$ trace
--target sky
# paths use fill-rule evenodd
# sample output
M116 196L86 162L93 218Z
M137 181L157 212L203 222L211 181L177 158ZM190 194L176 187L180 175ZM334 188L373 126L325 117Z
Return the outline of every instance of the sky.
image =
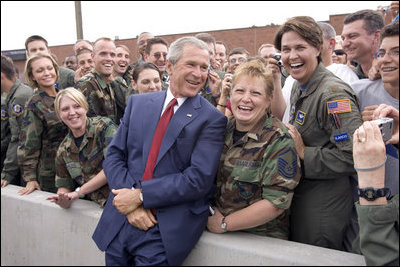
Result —
M282 24L290 17L302 15L310 16L319 21L329 20L329 15L351 13L363 9L376 9L379 5L388 6L391 1L127 1L81 1L83 32L83 38L92 41L100 37L106 37L124 39L134 38L142 32L150 32L156 35L165 35L229 29L271 25L271 23ZM47 39L49 46L65 45L72 44L77 40L74 1L1 1L1 50L23 49L26 38L32 35L40 35Z

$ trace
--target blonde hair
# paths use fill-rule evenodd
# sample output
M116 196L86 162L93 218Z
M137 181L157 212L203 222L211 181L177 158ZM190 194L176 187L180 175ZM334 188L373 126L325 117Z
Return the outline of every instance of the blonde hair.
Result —
M33 80L33 76L32 63L37 60L41 58L47 58L51 61L56 73L56 81L58 80L59 76L59 67L57 63L51 55L46 53L39 53L35 55L34 55L27 60L25 67L25 78L29 85L33 88L39 87L38 82Z
M270 71L265 68L265 64L259 59L255 59L250 61L249 61L242 64L237 67L233 76L232 83L232 88L234 87L239 79L244 76L249 76L253 78L261 78L265 81L264 82L265 87L264 87L267 97L272 97L274 88L273 83L273 77L271 71Z
M60 115L60 103L63 97L68 97L73 100L80 106L86 110L89 110L89 106L87 101L86 98L81 91L72 87L69 87L59 91L56 96L54 104L55 104L55 110L57 115L61 120Z

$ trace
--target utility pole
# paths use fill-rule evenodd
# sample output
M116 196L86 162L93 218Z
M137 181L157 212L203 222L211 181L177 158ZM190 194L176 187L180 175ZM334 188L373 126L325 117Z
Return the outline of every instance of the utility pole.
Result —
M75 11L76 23L77 39L83 39L83 35L82 20L81 2L82 1L74 1L75 3Z

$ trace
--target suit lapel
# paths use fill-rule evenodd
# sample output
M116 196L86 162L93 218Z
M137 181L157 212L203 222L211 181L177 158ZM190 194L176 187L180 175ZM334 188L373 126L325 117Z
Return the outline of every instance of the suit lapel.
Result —
M171 147L177 138L184 127L189 123L196 119L199 114L199 110L201 106L200 101L200 96L196 95L195 97L189 98L183 104L174 115L171 120L165 133L161 146L157 160L157 164L161 159Z
M142 125L142 133L144 137L143 148L143 166L146 166L147 160L150 150L153 137L158 123L163 106L166 96L166 91L162 91L162 93L154 93L149 99L149 101L146 101L143 106L143 114L139 114L139 116L143 116Z

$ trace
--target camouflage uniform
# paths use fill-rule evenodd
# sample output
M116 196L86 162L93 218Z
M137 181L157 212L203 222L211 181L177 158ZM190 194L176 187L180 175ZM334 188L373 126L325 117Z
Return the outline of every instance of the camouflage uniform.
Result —
M100 117L88 117L86 132L81 143L79 148L76 146L73 135L70 131L58 148L57 155L55 163L56 167L56 188L65 187L72 191L78 186L81 186L90 180L102 170L102 163L106 155L107 147L111 141L117 129L116 124L108 118ZM95 201L103 207L110 191L108 185L104 185L103 187L87 195L86 198Z
M56 84L56 88L59 89L64 89L70 87L74 87L75 83L74 80L75 76L75 72L72 70L68 68L63 67L59 67L59 78Z
M7 154L1 174L1 179L7 180L12 184L19 185L23 185L23 181L21 181L20 168L18 164L17 155L17 150L20 130L21 130L23 118L22 114L23 115L25 111L25 105L29 99L33 94L33 89L30 87L22 83L20 80L16 79L15 83L11 88L9 93L6 99L6 112L8 115L9 129L5 130L10 133L10 142L8 145Z
M59 145L67 134L67 128L57 116L54 105L55 97L49 96L43 89L38 88L29 101L26 106L26 112L24 115L23 125L20 134L20 143L17 151L19 164L22 170L22 174L25 182L34 181L38 181L42 191L56 192L55 181L55 159L57 150Z
M300 161L295 151L294 143L285 126L276 118L271 115L265 115L253 128L234 144L233 139L235 120L234 118L228 123L224 146L217 175L216 205L224 216L245 208L263 199L268 200L275 208L286 209L281 215L267 223L244 231L260 235L284 239L289 239L289 225L288 210L291 204L294 189L297 185L301 176Z
M162 86L162 90L167 90L169 87L169 75L167 71L163 71L161 75Z
M9 124L9 118L8 109L6 103L6 99L7 95L2 93L1 94L1 171L3 168L3 164L6 157L8 145L10 143L11 137L10 129Z
M118 75L112 83L111 82L114 92L115 96L116 110L117 108L116 122L119 124L121 118L123 117L126 106L126 96L128 92L132 90L132 86L129 86L125 79L124 79Z
M94 68L92 71L84 76L76 83L75 87L81 91L87 99L89 105L89 109L87 115L88 117L101 116L107 117L111 119L116 123L119 124L119 122L117 119L117 108L113 83L106 83L97 71Z
M302 92L298 82L294 83L291 95L290 123L296 127L300 133L305 146L302 168L303 176L295 192L291 209L291 232L293 241L342 250L344 234L350 222L350 216L353 204L353 200L350 182L351 176L355 173L352 153L353 149L352 141L353 133L362 123L358 99L351 87L333 74L320 63Z

